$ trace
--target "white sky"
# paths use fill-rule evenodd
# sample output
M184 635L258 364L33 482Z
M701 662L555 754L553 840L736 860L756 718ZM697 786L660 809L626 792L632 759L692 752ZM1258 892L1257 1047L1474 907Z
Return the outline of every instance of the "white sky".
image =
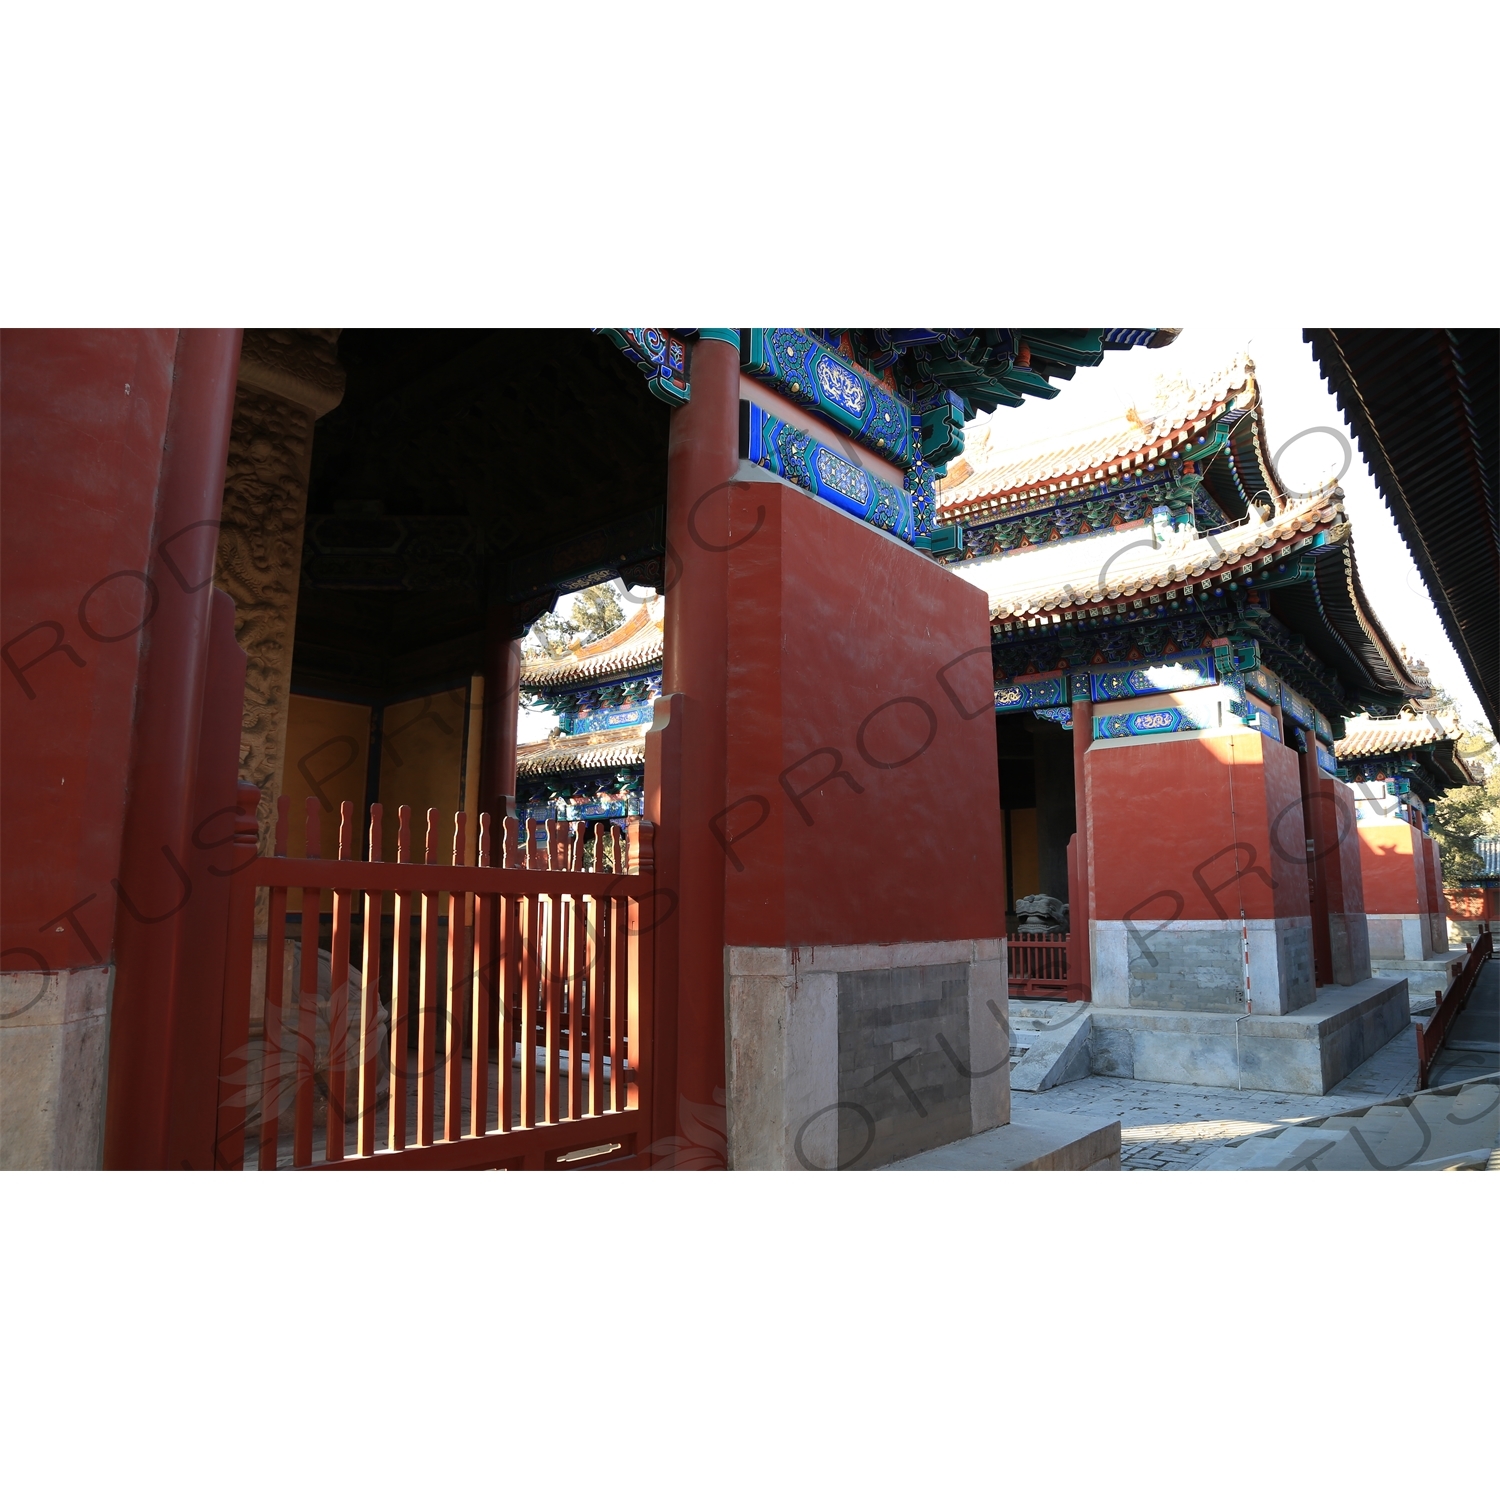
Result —
M1182 374L1194 382L1226 366L1241 349L1251 354L1262 390L1265 430L1271 455L1295 438L1277 460L1278 473L1291 489L1308 489L1337 470L1344 458L1339 444L1329 435L1297 436L1314 427L1333 427L1346 433L1354 458L1342 481L1362 585L1390 640L1426 662L1434 681L1447 690L1467 720L1478 726L1485 722L1478 702L1406 546L1298 328L1212 327L1185 328L1173 344L1158 350L1135 349L1106 355L1101 366L1080 368L1071 382L1057 382L1061 392L1053 401L1027 400L1021 408L1002 408L970 425L971 431L993 422L1004 448L1064 438L1070 432L1123 414L1133 404L1146 413L1157 376Z

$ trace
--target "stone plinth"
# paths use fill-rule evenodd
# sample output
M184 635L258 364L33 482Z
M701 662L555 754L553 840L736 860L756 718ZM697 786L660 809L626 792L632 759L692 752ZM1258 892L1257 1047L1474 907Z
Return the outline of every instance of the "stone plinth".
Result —
M1246 936L1250 1003L1257 1014L1288 1014L1315 998L1314 947L1300 772L1296 752L1254 730L1167 734L1151 738L1096 740L1085 755L1093 999L1098 1005L1168 1011L1244 1011L1246 1000Z
M1314 1002L1288 1015L1155 1011L1095 1005L1092 1012L1093 1073L1156 1082L1322 1095L1394 1037L1410 1022L1407 980L1377 976L1352 986L1331 986L1318 990Z
M842 1170L873 1167L1002 1125L1009 1117L1006 961L1003 940L729 949L728 1039L729 1163L733 1169Z
M1064 1171L1119 1170L1121 1165L1120 1121L1081 1115L1015 1108L1009 1124L890 1165L889 1170L928 1171Z
M114 968L100 966L45 974L27 971L0 973L0 1170L93 1170L102 1166L108 1019Z
M1436 856L1429 838L1417 828L1399 819L1368 818L1357 827L1372 968L1390 959L1423 960L1447 951L1446 925L1439 907L1436 880Z
M720 612L725 654L724 762L702 820L682 817L682 933L695 939L688 912L700 880L722 891L728 1158L733 1168L865 1169L1001 1124L1008 1106L1003 855L987 598L891 535L783 484L754 478L728 486L722 519L705 507L683 539L683 582L722 557L724 589L706 603L697 635L701 646ZM707 737L692 728L706 695L684 694L683 783L708 777ZM710 1004L685 976L677 1000L685 1018ZM675 649L669 612L668 666Z

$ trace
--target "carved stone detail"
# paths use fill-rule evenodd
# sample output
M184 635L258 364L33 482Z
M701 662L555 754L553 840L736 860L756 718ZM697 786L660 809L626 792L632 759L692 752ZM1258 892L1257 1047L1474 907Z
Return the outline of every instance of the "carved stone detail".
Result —
M340 330L295 331L245 329L238 379L240 386L277 397L307 409L315 420L338 406L344 394L346 375L335 359L334 346Z
M314 421L339 403L345 376L335 361L329 334L246 330L230 442L215 580L236 602L236 636L248 659L241 747L241 775L262 789L260 849L269 853L274 839L275 803L282 786L290 683Z

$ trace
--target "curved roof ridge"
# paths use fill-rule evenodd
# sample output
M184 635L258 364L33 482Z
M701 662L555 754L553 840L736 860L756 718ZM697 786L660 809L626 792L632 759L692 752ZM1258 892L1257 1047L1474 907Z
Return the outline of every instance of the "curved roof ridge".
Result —
M1244 520L1218 533L1176 537L1166 544L1133 554L1118 568L1109 565L1107 579L1100 571L1100 560L1091 546L1080 547L1076 538L1065 547L1035 549L1033 555L1012 552L1001 558L980 558L949 566L988 593L992 621L1057 609L1093 605L1177 586L1218 574L1296 542L1320 526L1346 527L1341 490L1288 499L1280 510L1265 518L1253 509ZM1105 547L1117 549L1116 532L1095 533Z
M1464 737L1462 728L1442 715L1424 713L1381 718L1364 715L1348 716L1344 722L1345 734L1334 746L1334 754L1339 760L1358 759L1443 743L1456 743Z
M537 660L523 666L520 680L523 688L557 686L609 677L658 664L663 658L663 601L659 596L645 604L611 634L554 660Z
M1165 440L1180 437L1207 412L1243 394L1240 409L1249 410L1259 403L1253 360L1242 350L1223 366L1192 382L1180 373L1158 376L1151 404L1156 408L1144 414L1134 405L1120 415L1025 444L991 449L994 422L968 442L964 456L956 461L938 489L938 511L1056 481L1080 477L1090 471L1135 458Z

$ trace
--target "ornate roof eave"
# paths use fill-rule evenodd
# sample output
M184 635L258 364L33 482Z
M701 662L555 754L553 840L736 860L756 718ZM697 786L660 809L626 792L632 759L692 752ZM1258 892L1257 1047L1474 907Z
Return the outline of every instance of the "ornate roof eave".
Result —
M1315 583L1320 609L1335 634L1356 655L1372 688L1405 699L1428 697L1429 690L1411 677L1398 650L1393 646L1368 602L1361 585L1351 535L1337 551L1318 560Z
M517 747L517 776L526 777L590 770L600 770L644 764L644 725L558 738Z
M1476 784L1481 779L1456 750L1463 731L1426 714L1388 719L1357 718L1346 721L1344 737L1334 744L1334 754L1340 765L1350 770L1365 770L1393 763L1404 768L1397 774L1410 774L1415 767L1438 795L1443 790Z
M827 365L832 384L827 386L797 350L791 365L783 365L774 329L596 328L640 369L654 395L674 406L690 400L692 349L703 337L739 344L742 369L825 417L903 468L943 465L964 451L964 424L980 412L993 412L999 405L1020 406L1027 396L1049 399L1059 393L1053 379L1070 379L1079 367L1098 365L1107 352L1162 346L1176 338L1178 329L834 329L785 330L818 341L817 363ZM878 410L881 420L872 428L871 418Z
M938 492L938 520L945 525L957 520L972 524L1000 516L1035 502L1053 503L1092 484L1109 484L1133 478L1143 479L1174 461L1192 460L1199 464L1221 457L1230 433L1237 430L1245 414L1259 411L1259 390L1252 361L1242 357L1184 394L1176 405L1144 425L1122 417L1116 430L1058 449L1038 451L1005 464L971 470L960 478L945 478ZM962 461L969 465L977 456L972 452Z
M1102 583L1090 573L1082 584L1065 579L1043 580L1024 592L991 594L991 619L995 622L1026 622L1044 615L1096 616L1128 612L1128 607L1204 590L1216 585L1254 577L1261 570L1281 564L1290 567L1295 558L1312 548L1336 545L1348 536L1348 524L1343 515L1340 491L1332 490L1264 519L1256 515L1230 529L1161 547L1148 544L1151 531L1142 527L1142 545L1149 545L1152 556L1114 569ZM1076 544L1071 541L1057 544L1059 550ZM971 567L957 567L964 574L977 570ZM996 561L1003 567L1012 554Z
M1497 512L1497 336L1488 329L1303 329L1303 333L1421 573L1450 640L1492 727L1500 728L1496 691L1500 622L1494 603L1500 583L1500 516Z
M660 605L658 600L646 604L611 634L556 661L535 660L523 664L520 680L521 690L531 692L549 689L562 689L585 683L632 676L662 665L664 643Z

